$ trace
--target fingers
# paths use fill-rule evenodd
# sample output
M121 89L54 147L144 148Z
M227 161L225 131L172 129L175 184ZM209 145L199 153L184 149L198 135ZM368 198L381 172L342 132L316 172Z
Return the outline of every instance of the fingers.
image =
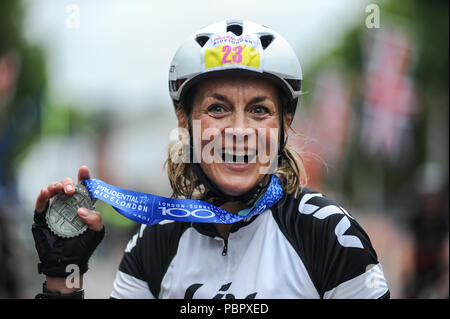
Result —
M42 188L37 198L35 208L38 213L42 213L46 209L48 202L48 200L58 193L62 191L69 195L75 194L75 188L73 180L70 178L66 178L60 182L55 182L51 184L46 188ZM88 166L80 166L78 173L78 183L82 180L90 178L90 172Z
M42 188L37 198L36 202L35 209L37 213L42 213L45 209L47 205L47 203L49 199L49 194L48 189L44 188Z
M78 216L86 223L91 230L95 231L99 231L103 228L102 221L102 217L100 213L84 208L79 208L77 212Z
M63 190L63 184L58 182L56 182L51 184L46 188L41 189L36 201L35 210L39 213L41 213L46 209L47 205L49 199L59 192Z
M53 196L62 191L64 187L62 183L60 182L55 182L51 184L47 187L47 189L49 193L49 198L53 197Z
M64 192L69 195L73 194L75 191L75 189L73 181L71 178L66 178L64 179L63 179L62 183L64 187Z
M80 167L78 173L78 182L80 182L82 180L91 178L90 177L90 172L88 167L83 165L83 166Z

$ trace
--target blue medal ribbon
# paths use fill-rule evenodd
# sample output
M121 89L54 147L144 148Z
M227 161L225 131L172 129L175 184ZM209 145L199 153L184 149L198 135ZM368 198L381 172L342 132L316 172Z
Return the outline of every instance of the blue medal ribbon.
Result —
M145 224L149 225L156 224L164 220L169 220L200 223L234 223L261 213L278 202L283 195L280 179L276 175L272 175L270 183L266 191L255 203L252 207L241 211L236 215L212 204L200 200L168 198L160 196L127 190L111 185L97 179L88 179L81 181L89 192L91 197L98 199L110 205L118 212L125 217L141 224Z

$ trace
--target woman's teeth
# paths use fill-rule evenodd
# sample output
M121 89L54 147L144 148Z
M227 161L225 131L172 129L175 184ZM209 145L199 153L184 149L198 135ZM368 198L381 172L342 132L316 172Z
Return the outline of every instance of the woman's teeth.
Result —
M256 152L240 151L232 152L234 151L223 151L222 154L222 160L227 163L241 164L245 164L251 162L256 156Z

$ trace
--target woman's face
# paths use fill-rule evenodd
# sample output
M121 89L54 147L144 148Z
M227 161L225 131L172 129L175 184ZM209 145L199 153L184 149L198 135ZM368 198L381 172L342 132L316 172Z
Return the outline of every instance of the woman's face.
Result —
M204 81L198 87L193 103L193 107L191 115L191 125L201 126L200 130L202 138L197 145L201 145L201 167L210 180L225 193L234 196L238 196L247 192L262 180L267 169L276 157L278 149L278 132L280 124L278 104L278 95L276 87L268 80L254 77L231 77L227 78L220 78Z

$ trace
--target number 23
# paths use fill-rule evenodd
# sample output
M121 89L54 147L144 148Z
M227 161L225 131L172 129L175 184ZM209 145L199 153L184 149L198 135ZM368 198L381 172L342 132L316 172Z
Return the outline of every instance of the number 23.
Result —
M225 53L222 59L222 64L226 64L234 62L235 63L241 63L242 61L242 46L237 46L232 48L232 47L228 45L226 45L222 47L222 52L226 52ZM230 54L231 53L232 60L228 59L228 57ZM232 51L235 53L234 54L230 52Z

